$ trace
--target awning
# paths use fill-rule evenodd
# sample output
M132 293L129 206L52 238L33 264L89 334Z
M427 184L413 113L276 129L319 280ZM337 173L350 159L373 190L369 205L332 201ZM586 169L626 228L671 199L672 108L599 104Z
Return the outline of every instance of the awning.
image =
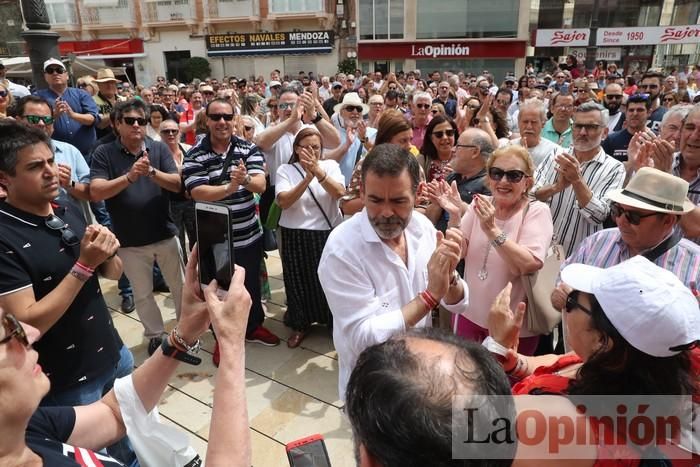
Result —
M124 67L106 67L103 59L96 59L94 55L89 61L84 59L88 57L75 58L72 62L69 60L62 60L66 64L70 63L70 67L72 74L75 78L85 75L96 75L99 68L110 68L116 76L122 76L126 77L126 72ZM29 57L13 57L15 58L3 59L2 62L6 67L8 77L20 77L32 80L32 71Z
M77 56L81 60L94 60L117 59L143 58L147 56L145 53L134 53L132 54L126 54L104 55L83 55Z
M285 48L260 48L244 50L211 50L207 52L207 55L211 57L232 56L243 56L266 55L300 55L324 53L332 53L332 46L323 46L321 47Z

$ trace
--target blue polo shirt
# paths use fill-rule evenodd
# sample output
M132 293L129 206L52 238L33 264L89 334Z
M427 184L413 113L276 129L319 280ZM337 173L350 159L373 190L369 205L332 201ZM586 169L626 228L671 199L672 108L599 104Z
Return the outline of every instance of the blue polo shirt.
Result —
M84 157L89 154L90 149L96 140L96 134L95 125L99 120L98 108L93 99L87 92L81 89L68 87L60 97L76 112L84 114L92 114L95 118L95 122L89 126L85 126L74 120L66 114L62 114L54 123L54 132L52 136L53 139L69 143L77 147ZM49 88L37 90L35 94L47 100L54 109L56 105L56 99L60 96Z

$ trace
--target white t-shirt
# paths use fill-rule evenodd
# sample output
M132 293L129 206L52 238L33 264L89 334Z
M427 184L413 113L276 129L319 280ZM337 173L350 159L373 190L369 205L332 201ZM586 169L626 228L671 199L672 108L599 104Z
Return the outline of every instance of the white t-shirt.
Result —
M329 230L330 228L319 208L314 201L309 191L310 189L334 228L342 221L342 215L339 209L338 200L334 200L314 176L308 187L297 201L290 207L282 211L279 222L280 226L293 229L316 230ZM293 165L286 163L279 167L276 174L275 195L291 190L302 182L305 172L299 163ZM330 179L344 185L344 178L336 161L332 160L320 160L319 165L325 172Z
M293 133L285 132L272 146L269 151L263 151L267 168L270 178L270 186L276 186L276 176L278 168L282 165L288 163L288 162L292 155L293 145L297 132ZM299 130L308 127L315 127L312 125L302 124Z
M537 146L527 149L534 163L536 169L546 157L552 153L557 154L564 151L564 148L559 145L544 138L540 138L540 142ZM510 144L515 145L521 145L521 137L510 141Z

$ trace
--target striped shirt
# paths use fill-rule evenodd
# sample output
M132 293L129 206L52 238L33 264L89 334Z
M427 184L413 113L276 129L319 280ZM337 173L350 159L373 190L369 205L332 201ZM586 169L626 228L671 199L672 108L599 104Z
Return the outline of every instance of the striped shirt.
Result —
M550 207L554 224L554 239L563 245L567 256L572 254L583 239L602 229L604 220L608 217L610 208L609 204L605 198L608 191L622 188L625 177L625 169L622 163L607 155L601 148L596 156L589 161L581 163L581 177L591 191L593 196L586 206L580 208L572 185L545 201ZM557 177L555 154L551 154L540 164L535 173L536 183L532 191L533 196L536 191L544 186L554 184ZM568 153L573 155L573 148Z
M700 171L699 169L696 176L693 180L689 181L688 199L693 202L696 206L700 206ZM680 152L674 154L674 159L671 172L674 176L681 177L680 167L681 163L681 156ZM690 239L690 240L700 245L700 237Z
M218 154L212 149L209 137L205 136L199 143L190 149L184 159L182 170L182 175L186 189L190 192L196 187L202 185L226 185L230 180L230 171L221 177L224 162L228 153L233 153L229 169L238 165L239 161L244 161L248 175L264 174L264 157L262 153L255 145L233 135L226 153ZM230 209L234 244L234 248L245 248L263 235L259 224L254 194L240 185L238 190L227 197L217 202L227 205Z
M598 232L583 240L575 253L567 258L561 266L561 270L569 264L580 263L603 268L611 267L628 259L632 256L627 245L623 241L618 228L610 228ZM674 273L686 286L690 287L692 281L700 285L700 246L686 239L682 240L653 261L658 266Z

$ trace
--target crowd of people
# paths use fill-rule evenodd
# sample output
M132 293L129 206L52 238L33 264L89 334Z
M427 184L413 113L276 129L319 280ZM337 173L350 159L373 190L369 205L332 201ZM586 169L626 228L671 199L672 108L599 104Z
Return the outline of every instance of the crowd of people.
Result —
M452 459L449 419L451 396L464 394L655 395L698 395L700 320L700 104L690 104L696 97L695 72L679 76L650 70L624 77L615 66L600 65L587 74L571 59L543 74L506 75L500 82L490 73L434 72L305 74L197 80L185 84L159 77L148 87L119 81L110 68L72 82L63 63L52 57L42 65L47 86L28 94L0 76L0 316L2 320L0 387L15 397L0 398L2 423L28 426L26 438L13 431L0 441L2 464L70 465L64 443L88 450L106 465L139 465L113 382L129 377L146 411L153 409L178 361L195 364L199 336L211 326L217 340L213 360L219 368L207 459L213 465L251 465L244 389L244 342L276 347L281 340L265 327L266 250L278 248L283 268L289 348L300 347L312 326L325 326L332 335L339 361L339 398L346 403L361 465L463 465ZM194 202L216 202L229 208L236 270L227 299L217 298L216 283L201 291L198 283ZM527 327L528 295L522 278L542 270L553 244L564 251L560 277L551 284L551 305L562 314L563 324L552 334ZM97 276L119 281L122 313L138 313L150 359L135 372L133 358L113 324ZM153 291L170 292L179 324L168 333ZM677 442L672 450L653 454L659 458L700 451ZM631 450L615 465L638 466L642 455ZM518 448L501 465L529 464ZM564 402L542 409L574 413ZM580 465L610 465L593 456ZM600 440L598 458L607 452Z

